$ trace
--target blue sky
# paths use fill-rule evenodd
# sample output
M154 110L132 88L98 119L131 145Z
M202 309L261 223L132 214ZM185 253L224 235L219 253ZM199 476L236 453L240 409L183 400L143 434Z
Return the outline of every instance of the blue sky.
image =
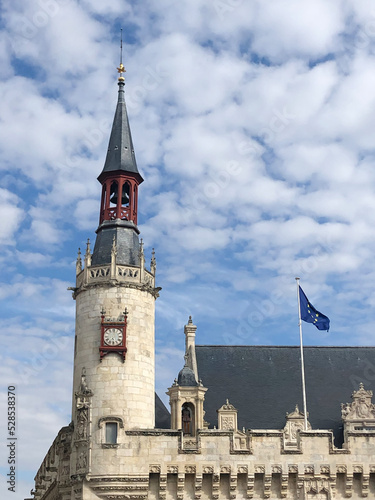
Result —
M100 185L96 179L103 166L117 97L116 68L119 62L119 29L123 27L126 98L139 170L145 179L139 194L140 228L149 260L154 246L157 259L157 285L163 288L157 303L157 390L162 397L183 364L183 327L191 313L197 327L198 344L298 344L296 275L313 305L331 318L331 332L320 332L311 325L303 326L306 345L373 345L375 213L374 131L375 127L375 11L368 1L226 0L179 2L168 0L134 2L90 0L15 0L1 6L0 59L2 71L0 77L1 116L0 121L1 180L0 191L1 338L2 416L6 410L5 390L8 384L18 385L19 497L28 496L33 476L59 428L70 421L74 303L67 288L74 284L77 247L84 248L87 237L94 241L99 215ZM1 464L6 464L6 449L1 447Z

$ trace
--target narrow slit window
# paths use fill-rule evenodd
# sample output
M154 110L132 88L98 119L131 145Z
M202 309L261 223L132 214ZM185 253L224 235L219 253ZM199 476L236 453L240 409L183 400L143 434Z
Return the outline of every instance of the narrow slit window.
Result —
M109 422L110 423L106 423L106 443L109 444L117 444L117 435L118 431L117 427L117 423Z

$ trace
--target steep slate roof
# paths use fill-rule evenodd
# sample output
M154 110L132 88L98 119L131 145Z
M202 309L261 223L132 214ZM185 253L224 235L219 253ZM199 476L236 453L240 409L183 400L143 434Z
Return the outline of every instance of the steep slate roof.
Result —
M124 95L124 87L125 83L123 81L119 81L118 100L113 123L111 132L107 154L103 170L100 176L105 172L122 170L136 174L143 180L138 171L129 123Z
M282 429L285 424L285 414L294 410L296 404L303 410L301 385L300 348L295 346L196 346L196 352L199 377L208 389L205 398L205 420L210 422L210 428L217 424L217 411L227 399L238 409L238 427L257 429ZM304 347L307 401L310 422L313 429L330 429L334 431L336 445L341 447L342 441L341 403L351 402L351 393L358 389L360 381L364 383L365 389L375 391L375 347L309 347Z
M169 429L170 427L171 419L170 414L164 404L156 393L155 394L155 428L164 429Z
M114 236L117 246L117 255L116 260L117 264L136 266L140 266L139 251L139 246L138 229L132 221L114 220L116 221L103 221L97 231L97 235L94 249L92 257L92 265L103 265L111 263L111 251Z

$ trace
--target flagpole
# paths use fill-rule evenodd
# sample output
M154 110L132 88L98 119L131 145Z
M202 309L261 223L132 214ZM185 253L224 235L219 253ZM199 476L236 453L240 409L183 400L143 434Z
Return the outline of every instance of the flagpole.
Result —
M300 344L301 366L302 380L303 402L304 414L304 430L307 431L307 413L306 392L305 379L304 356L303 349L302 326L301 314L300 297L300 287L299 282L300 278L296 276L297 288L299 318Z

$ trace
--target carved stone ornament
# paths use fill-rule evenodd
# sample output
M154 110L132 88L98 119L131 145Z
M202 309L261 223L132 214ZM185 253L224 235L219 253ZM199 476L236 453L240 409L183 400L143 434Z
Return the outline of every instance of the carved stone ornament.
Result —
M230 474L231 470L231 467L228 465L224 465L226 466L221 466L220 468L220 472L224 474Z
M76 435L76 439L79 440L83 440L87 438L88 413L88 408L84 407L81 407L77 412L77 420Z
M273 465L272 468L272 473L278 473L278 474L282 473L282 466L280 465Z
M80 470L86 469L87 465L87 457L86 452L83 451L79 453L77 460L77 466L76 464L77 471Z
M361 465L353 465L353 472L356 473L363 473L363 466Z
M330 466L328 465L321 465L320 470L321 474L330 474Z
M230 404L228 399L226 399L226 403L223 405L222 406L218 411L236 411L237 413L237 410L231 403Z
M265 466L263 465L255 465L254 470L255 473L265 473Z
M63 446L62 455L62 460L69 460L70 458L70 451L71 453L70 447L69 445L65 445Z
M214 471L214 467L212 466L204 466L203 469L203 473L206 474L212 474Z
M285 446L291 445L294 446L297 444L298 438L298 431L303 431L305 426L304 421L304 414L299 409L297 404L295 410L291 413L286 413L286 422L285 426L283 430L284 436L284 442ZM309 422L307 422L307 426L308 430L311 430L311 426Z
M246 466L238 466L238 473L241 474L246 474L248 471L248 467Z
M189 465L185 466L185 473L188 474L194 474L196 471L196 466L192 465Z
M290 464L289 463L288 468L289 473L298 473L298 465L294 464Z
M346 474L347 470L347 469L346 465L337 465L337 473L341 473Z
M90 399L93 395L93 393L88 387L86 379L86 370L84 366L82 369L80 386L78 390L75 394L76 398L76 406L77 410L79 410L83 408L88 408L90 404Z
M375 473L375 465L370 465L369 470L370 473Z
M310 479L305 481L304 482L304 487L305 493L312 493L315 495L321 492L324 492L328 494L330 490L330 484L328 480L324 479Z
M314 474L314 466L312 465L305 465L305 466L304 470L305 474Z
M82 487L79 487L74 489L75 500L80 500L82 497Z
M218 415L218 428L221 430L237 430L237 415L238 411L231 403L230 404L228 398L225 404L220 407L217 411Z
M63 465L62 468L61 472L62 476L66 476L70 474L70 466L68 465Z
M178 466L176 465L171 465L167 467L167 472L171 474L178 474Z
M152 473L160 473L161 471L161 466L159 465L150 465L149 468L149 472Z
M372 402L373 391L369 390L365 390L363 383L360 383L359 390L352 393L352 403L341 404L342 418L344 422L349 421L373 420L375 423L375 406Z
M230 430L234 429L235 425L234 418L230 416L228 417L224 417L224 415L221 419L221 429L224 430Z

